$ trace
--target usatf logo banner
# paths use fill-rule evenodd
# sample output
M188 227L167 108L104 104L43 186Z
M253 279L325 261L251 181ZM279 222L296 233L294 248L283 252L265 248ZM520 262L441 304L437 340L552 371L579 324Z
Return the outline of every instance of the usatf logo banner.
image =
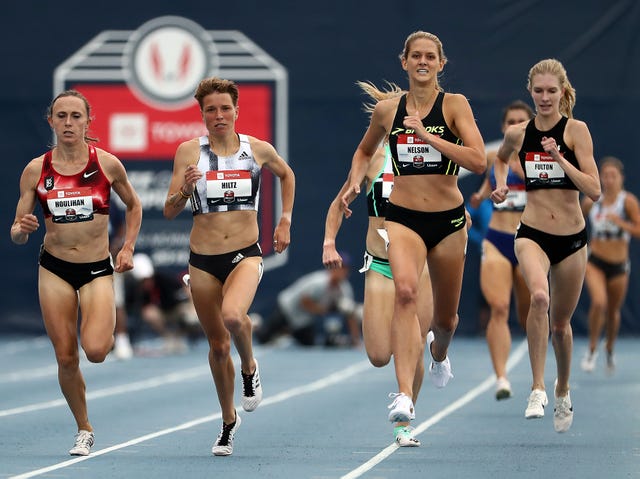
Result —
M59 66L54 73L54 95L71 88L81 91L92 105L91 135L99 138L99 146L114 154L124 162L133 185L141 198L144 210L144 218L137 248L148 252L157 266L187 268L189 250L190 212L188 208L172 222L164 220L162 211L171 175L172 163L176 148L182 142L206 133L198 105L193 96L197 86L204 77L215 76L235 81L240 89L240 113L237 123L237 131L271 142L283 157L287 160L288 130L288 79L286 70L243 33L236 30L207 30L185 17L165 16L152 19L134 31L110 30L100 33ZM280 194L277 183L269 171L263 170L259 218L261 234L260 242L265 258L265 269L271 269L285 263L288 255L273 255L272 238L277 214L280 210Z

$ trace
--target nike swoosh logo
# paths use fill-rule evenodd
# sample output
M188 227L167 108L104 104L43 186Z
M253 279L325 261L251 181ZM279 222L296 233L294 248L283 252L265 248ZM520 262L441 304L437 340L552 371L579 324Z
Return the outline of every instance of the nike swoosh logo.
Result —
M83 179L84 177L85 179L90 177L98 172L99 171L95 170L94 171L87 173L86 171L83 175Z
M94 275L96 275L103 272L107 270L105 267L104 269L103 269L96 271L91 270L91 274Z

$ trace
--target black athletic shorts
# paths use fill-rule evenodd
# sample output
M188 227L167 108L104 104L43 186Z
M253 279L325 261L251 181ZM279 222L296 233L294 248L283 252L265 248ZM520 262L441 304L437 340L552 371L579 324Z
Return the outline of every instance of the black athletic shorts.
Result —
M210 274L217 278L223 284L233 270L244 258L251 257L262 256L262 252L258 242L248 247L235 251L218 255L204 255L195 253L190 250L189 264Z
M527 238L537 243L546 254L550 261L551 265L555 265L582 248L587 245L587 232L586 227L578 233L567 235L556 235L544 232L531 227L521 222L518 226L515 239Z
M39 258L39 265L61 278L71 285L75 290L79 290L83 286L98 277L112 275L114 271L111 261L111 257L108 257L103 260L97 262L81 263L73 263L62 260L50 254L41 246Z
M466 223L466 217L464 203L458 207L450 210L435 212L426 212L418 211L402 207L389 202L386 218L386 221L396 222L409 228L415 232L423 239L428 251L432 249L446 237L455 232L465 227Z

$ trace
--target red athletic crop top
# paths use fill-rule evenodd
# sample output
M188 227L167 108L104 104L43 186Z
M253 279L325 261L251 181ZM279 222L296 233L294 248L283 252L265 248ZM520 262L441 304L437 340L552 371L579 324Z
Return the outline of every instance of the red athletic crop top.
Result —
M84 170L74 175L62 175L53 168L52 161L52 150L48 151L44 156L41 175L37 187L37 195L43 211L45 218L52 218L53 223L72 223L92 220L94 214L109 214L111 184L102 169L98 160L97 149L89 144L89 160Z

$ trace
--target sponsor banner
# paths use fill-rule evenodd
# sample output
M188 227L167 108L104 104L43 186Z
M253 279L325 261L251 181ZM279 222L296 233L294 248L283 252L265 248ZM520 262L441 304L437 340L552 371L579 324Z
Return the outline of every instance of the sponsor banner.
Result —
M172 222L163 218L162 211L172 171L172 159L180 142L206 134L198 104L193 97L197 84L205 77L216 76L235 81L240 89L237 131L271 142L286 160L288 155L287 74L284 68L240 31L210 31L185 17L167 16L152 19L135 30L109 30L100 33L59 66L54 72L54 96L67 89L77 89L86 96L92 107L91 135L100 139L98 146L114 154L123 161L133 185L141 199L145 214L136 250L150 254L156 266L184 269L188 261L191 220L189 207ZM263 169L259 209L260 241L267 270L286 263L287 254L274 255L272 237L281 207L279 185L271 173Z
M130 159L149 160L172 160L178 145L182 142L207 133L203 123L197 102L192 98L185 108L173 110L161 110L141 101L127 85L72 83L68 87L81 91L90 101L95 118L91 125L91 134L100 139L99 145L125 161ZM272 90L269 86L240 83L240 109L236 126L239 131L273 143Z

